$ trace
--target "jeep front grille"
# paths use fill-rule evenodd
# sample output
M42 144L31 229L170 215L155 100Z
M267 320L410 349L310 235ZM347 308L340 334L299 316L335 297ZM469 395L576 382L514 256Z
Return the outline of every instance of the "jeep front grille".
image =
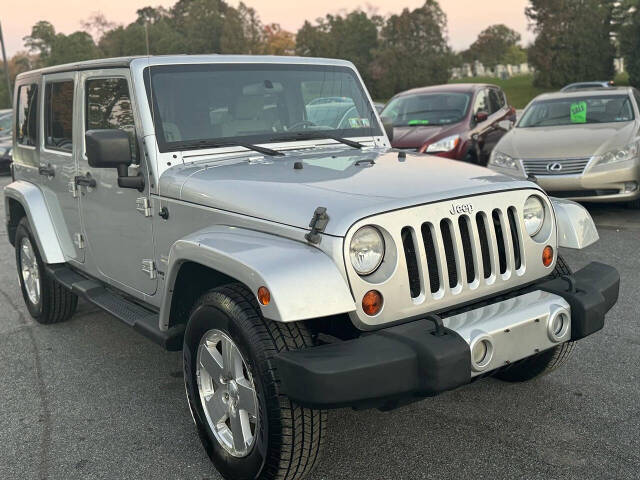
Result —
M348 246L355 231L366 225L374 225L385 236L386 252L384 261L376 272L367 276L358 275L348 260L345 265L356 306L351 318L360 329L372 329L388 323L424 316L428 313L442 311L489 297L534 281L550 274L554 266L546 267L542 264L542 251L546 245L557 247L555 219L548 197L538 189L519 189L430 203L382 213L364 218L353 225L345 237L344 248L345 258L349 258ZM547 220L543 229L534 239L525 232L522 216L522 209L527 198L533 194L539 195L545 205ZM375 316L366 316L361 305L363 296L371 289L379 290L384 299L382 310Z
M418 229L412 226L404 226L401 233L406 261L409 287L411 298L419 298L423 293L438 297L446 284L451 290L464 288L505 273L509 264L517 271L522 267L521 250L521 235L516 220L516 206L509 206L505 208L496 208L490 211L481 211L471 215L463 214L456 219L446 218L436 222L423 222ZM421 250L415 242L422 242L424 257L419 254ZM421 263L427 268L418 268Z
M528 175L540 176L559 175L578 175L583 173L591 158L568 158L566 159L522 159L525 171Z

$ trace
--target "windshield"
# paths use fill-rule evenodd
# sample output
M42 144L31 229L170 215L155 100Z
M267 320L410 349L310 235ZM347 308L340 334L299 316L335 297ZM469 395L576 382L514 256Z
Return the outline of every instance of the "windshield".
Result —
M430 93L432 94L408 95L392 99L382 112L380 116L390 118L394 127L407 126L434 125L442 125L456 123L463 120L467 114L471 100L471 94L465 93Z
M249 143L265 143L292 139L292 133L308 133L320 137L323 133L333 137L357 137L382 135L376 117L360 82L352 68L311 65L237 64L199 64L185 65L152 66L145 73L146 88L150 98L159 147L162 152L218 144Z
M627 122L635 119L630 99L627 95L610 95L604 96L597 96L571 97L538 101L534 102L524 113L518 125L519 128L583 124L621 122Z
M0 137L5 136L11 135L12 131L13 116L12 113L7 113L3 114L0 114Z

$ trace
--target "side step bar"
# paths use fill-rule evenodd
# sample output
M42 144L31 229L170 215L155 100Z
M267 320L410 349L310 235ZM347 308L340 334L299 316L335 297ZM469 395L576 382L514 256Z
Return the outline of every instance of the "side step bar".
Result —
M84 276L65 265L46 265L47 272L52 278L77 295L81 297L122 321L137 331L160 345L168 351L178 351L182 349L184 330L184 324L165 331L159 330L159 317L158 313L139 305L108 289L101 283Z

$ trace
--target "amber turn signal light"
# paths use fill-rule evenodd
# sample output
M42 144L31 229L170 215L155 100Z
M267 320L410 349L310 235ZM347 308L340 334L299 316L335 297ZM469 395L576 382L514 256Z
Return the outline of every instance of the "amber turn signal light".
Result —
M261 305L265 306L269 304L271 299L270 294L270 292L266 287L262 286L258 289L257 296L258 300Z
M550 246L546 246L543 251L542 256L542 260L543 264L545 267L549 267L553 262L554 256L554 252L552 247Z
M383 303L383 298L380 292L375 290L371 290L366 293L363 298L362 302L362 306L363 310L367 315L372 316L376 315L381 310Z

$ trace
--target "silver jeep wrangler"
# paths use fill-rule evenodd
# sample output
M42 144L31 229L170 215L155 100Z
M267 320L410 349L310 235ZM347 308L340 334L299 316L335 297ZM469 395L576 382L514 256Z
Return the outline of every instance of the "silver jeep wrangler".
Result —
M557 253L559 247L582 248L597 240L597 231L588 213L576 203L549 198L538 186L465 163L390 149L389 137L353 64L345 61L289 57L171 56L111 59L66 65L21 74L16 80L13 182L4 189L9 239L14 246L21 288L29 313L40 323L60 322L72 317L81 296L170 350L183 350L186 394L200 438L213 463L226 479L303 479L316 465L326 431L326 409L344 407L389 409L461 386L488 374L509 381L525 381L553 369L566 359L576 341L603 328L605 314L617 300L620 279L614 268L595 262L573 274Z

